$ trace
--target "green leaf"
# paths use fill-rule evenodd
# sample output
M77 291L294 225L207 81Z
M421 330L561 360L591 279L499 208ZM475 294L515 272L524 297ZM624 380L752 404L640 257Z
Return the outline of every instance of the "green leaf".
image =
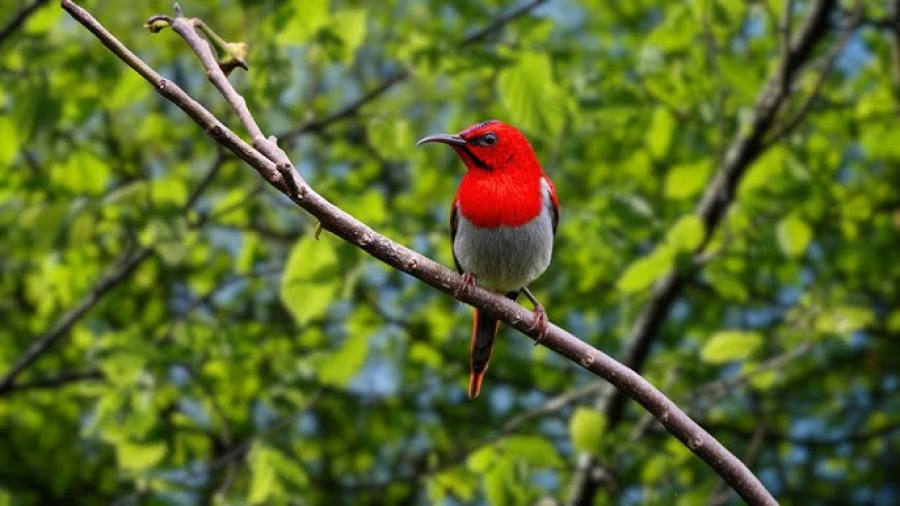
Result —
M666 245L659 245L650 255L640 258L629 265L617 283L617 288L621 291L627 293L636 292L647 288L653 284L657 279L669 271L673 267L674 251Z
M337 351L317 356L319 379L324 384L341 387L345 387L349 382L359 371L365 362L368 351L369 334L363 333L356 333L349 336Z
M509 478L512 473L508 462L504 462L487 470L484 474L484 479L485 495L488 504L510 504L512 501L509 484Z
M731 330L724 330L716 333L708 340L701 350L700 357L705 362L713 364L719 364L731 361L743 360L749 357L761 347L764 341L762 336L755 332Z
M391 159L402 159L409 155L410 141L414 136L410 126L410 122L406 119L392 116L388 118L377 118L367 122L366 127L369 138L373 147L386 158Z
M104 100L104 105L108 110L121 113L121 110L144 99L153 89L139 74L123 69L116 77L116 83Z
M273 450L255 442L250 454L249 463L251 474L250 486L247 501L252 505L267 503L275 494L280 492L281 487L277 479L272 454Z
M765 370L754 374L750 378L750 384L755 390L764 392L772 389L776 385L779 378L779 374L778 371L772 370Z
M387 210L387 204L384 197L384 194L376 190L372 189L361 193L355 196L355 198L347 202L344 207L347 212L360 219L369 225L374 227L383 224L388 217Z
M787 256L796 258L803 255L807 248L812 238L812 231L809 225L801 218L793 214L779 221L776 229L778 242L781 249Z
M0 139L3 139L0 143L0 166L5 168L11 165L17 154L19 149L19 131L12 117L8 115L0 115Z
M483 473L493 466L498 457L496 447L492 445L488 445L481 448L470 454L466 461L466 467L474 473Z
M257 254L261 252L264 248L258 234L248 233L244 235L241 245L240 251L235 261L235 269L237 273L245 275L250 273L257 258Z
M337 11L332 17L330 24L331 31L340 37L341 43L338 59L347 64L351 63L356 50L360 47L365 39L366 33L366 10L359 8L349 8Z
M748 170L739 186L738 195L738 201L743 201L749 196L770 186L772 181L777 181L785 171L788 157L788 151L782 145L778 144L767 150L761 156Z
M895 99L890 88L886 87L873 88L870 92L861 95L858 100L855 107L855 115L858 120L867 120L880 117L878 115L883 115L885 110L890 110L894 103Z
M324 315L341 286L341 278L338 267L338 258L329 240L316 241L312 236L305 236L296 243L290 253L282 277L280 295L281 301L299 325L304 325L314 319Z
M673 247L676 251L685 252L692 252L700 245L704 237L705 232L703 223L700 217L695 214L689 214L681 217L669 231L666 237L666 242Z
M671 457L667 455L662 454L658 455L654 455L645 461L641 469L640 478L641 482L647 485L654 484L664 476L665 476L668 470L671 470Z
M276 30L276 43L287 45L292 44L302 44L307 42L321 29L328 25L330 17L328 0L304 0L300 2L285 2L273 12L270 21L274 23Z
M109 174L109 164L100 158L85 150L80 150L75 152L61 164L52 165L51 177L52 181L74 193L100 194L106 187Z
M443 356L439 351L429 344L417 341L411 344L409 355L409 360L412 362L422 364L434 369L438 369L444 362Z
M456 498L466 503L470 503L474 496L476 481L469 478L471 477L461 468L457 467L433 475L428 481L429 504L441 504L449 492Z
M144 372L144 368L147 362L147 358L137 353L125 352L118 352L103 359L99 367L108 381L112 384L120 386L134 384Z
M498 93L505 108L509 120L526 131L541 132L544 137L553 138L562 130L569 106L565 96L554 77L554 73L548 54L525 52L520 54L516 64L502 70L497 80Z
M606 419L604 415L596 410L580 407L575 411L570 419L569 426L570 435L574 448L579 451L596 455L600 447L601 443L606 427Z
M654 159L661 160L667 155L672 141L676 124L675 118L667 108L659 106L654 110L650 125L645 136L645 142L647 147Z
M563 462L553 445L544 437L537 435L518 435L509 437L501 443L502 452L502 456L515 462L527 462L542 466L552 467L558 465L563 465Z
M121 441L116 446L116 456L118 464L122 469L130 471L141 471L152 467L158 464L165 456L167 452L167 447L164 442L142 443L134 443L126 441Z
M868 308L856 306L840 306L832 309L826 309L816 318L815 325L816 330L820 332L842 335L849 334L861 330L870 325L875 321L875 314Z
M677 165L673 167L667 172L664 184L664 194L666 198L676 200L692 198L705 186L713 165L707 160L702 160L697 162Z
M886 321L886 327L889 332L900 332L900 309L894 309L889 315Z
M301 488L308 486L309 482L309 477L306 472L297 459L291 457L275 449L271 449L267 454L266 458L271 466L275 471L279 481Z

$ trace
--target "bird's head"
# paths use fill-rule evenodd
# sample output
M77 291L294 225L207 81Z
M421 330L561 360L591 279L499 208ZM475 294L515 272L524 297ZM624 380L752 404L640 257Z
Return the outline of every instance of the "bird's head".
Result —
M436 134L427 136L419 140L416 145L427 143L442 143L451 146L463 161L469 171L505 172L514 170L535 171L540 175L541 169L532 147L524 135L516 128L496 120L491 120L468 127L457 134Z

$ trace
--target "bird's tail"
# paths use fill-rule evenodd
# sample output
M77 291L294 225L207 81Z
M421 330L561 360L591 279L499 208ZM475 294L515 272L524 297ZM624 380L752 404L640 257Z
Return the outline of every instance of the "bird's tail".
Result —
M471 368L468 392L470 398L478 397L484 375L487 369L492 353L494 340L498 331L500 321L475 309L474 326L471 345Z
M474 325L471 346L471 360L470 365L471 369L468 392L469 398L475 398L479 395L483 379L491 358L494 340L497 334L500 321L476 309L474 317ZM519 294L519 290L505 294L509 298L515 301Z

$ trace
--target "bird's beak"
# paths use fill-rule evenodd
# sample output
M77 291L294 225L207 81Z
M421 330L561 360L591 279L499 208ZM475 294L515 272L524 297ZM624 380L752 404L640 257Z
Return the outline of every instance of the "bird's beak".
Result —
M427 143L441 143L453 146L460 146L468 144L463 138L456 134L451 135L449 134L435 134L424 137L416 143L416 146Z

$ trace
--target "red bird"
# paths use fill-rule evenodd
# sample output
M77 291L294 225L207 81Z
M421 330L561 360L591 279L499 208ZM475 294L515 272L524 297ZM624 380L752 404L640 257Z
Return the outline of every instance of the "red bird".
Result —
M474 283L515 300L521 292L526 294L534 306L535 320L532 329L540 328L538 343L547 332L547 317L543 308L526 286L543 273L550 263L559 213L558 199L552 182L543 171L529 142L518 129L498 121L492 120L472 126L455 135L439 134L424 137L416 145L433 142L447 144L454 149L468 169L461 182L451 210L451 231L454 261L463 278L457 294L467 289ZM490 358L500 321L476 309L471 348L471 370L468 393L470 398L477 398Z

